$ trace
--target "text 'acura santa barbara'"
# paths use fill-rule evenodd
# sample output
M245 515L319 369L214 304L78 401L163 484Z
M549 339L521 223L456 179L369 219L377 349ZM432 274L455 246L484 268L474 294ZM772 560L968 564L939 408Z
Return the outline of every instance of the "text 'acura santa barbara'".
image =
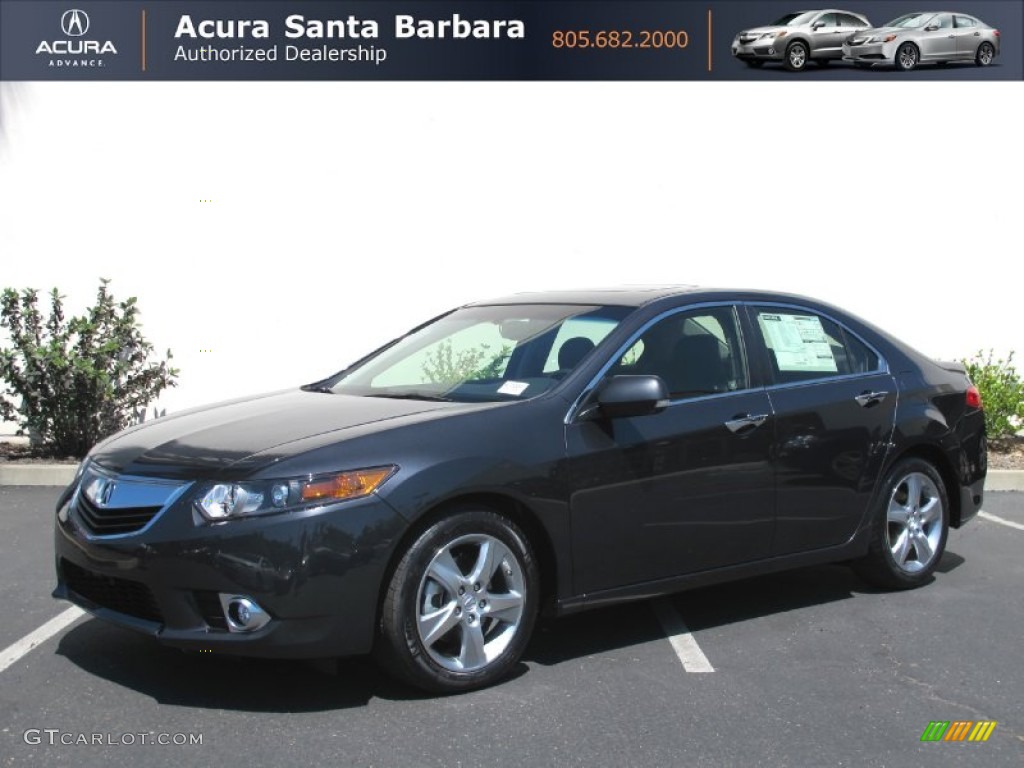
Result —
M864 579L889 590L918 587L932 580L950 529L964 525L979 511L987 466L982 400L960 364L935 362L865 321L819 301L790 295L675 286L520 295L464 306L423 324L335 375L311 385L170 415L118 433L93 448L58 504L55 527L57 595L106 620L180 648L263 657L318 658L372 653L396 677L432 692L453 692L492 684L518 665L539 614L554 615L802 566L850 561Z

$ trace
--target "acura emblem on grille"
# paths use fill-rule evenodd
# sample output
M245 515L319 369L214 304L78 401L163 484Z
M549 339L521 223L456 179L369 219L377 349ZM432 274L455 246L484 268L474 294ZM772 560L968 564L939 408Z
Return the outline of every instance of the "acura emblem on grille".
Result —
M97 504L102 507L106 507L109 503L117 483L110 481L106 482L98 495Z

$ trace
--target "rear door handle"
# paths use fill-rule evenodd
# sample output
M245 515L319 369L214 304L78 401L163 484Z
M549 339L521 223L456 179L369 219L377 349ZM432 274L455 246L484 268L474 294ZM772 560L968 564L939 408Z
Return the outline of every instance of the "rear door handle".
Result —
M888 392L884 391L867 391L858 395L854 398L861 407L869 407L877 404L883 401L888 396Z
M768 414L752 415L746 415L738 416L731 420L725 422L725 426L733 433L738 433L744 431L750 431L764 424L768 418Z

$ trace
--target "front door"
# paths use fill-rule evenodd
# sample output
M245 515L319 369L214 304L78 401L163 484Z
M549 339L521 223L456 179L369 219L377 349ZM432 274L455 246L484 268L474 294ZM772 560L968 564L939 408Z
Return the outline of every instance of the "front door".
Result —
M771 460L772 420L768 398L762 387L752 390L735 307L720 305L675 313L648 327L606 375L642 374L662 376L671 394L672 404L659 414L632 418L596 419L570 423L566 428L570 483L575 592L582 594L755 560L768 556L774 520L774 496Z

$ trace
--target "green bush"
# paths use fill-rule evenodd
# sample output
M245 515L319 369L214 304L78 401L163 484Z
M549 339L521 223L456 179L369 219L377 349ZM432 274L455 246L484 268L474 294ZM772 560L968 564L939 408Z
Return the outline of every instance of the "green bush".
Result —
M1024 427L1024 380L1017 372L1013 364L1014 353L1010 352L1005 359L994 357L994 352L990 349L987 353L980 351L972 358L963 361L972 380L981 393L985 416L986 429L989 438L998 440L1012 437Z
M165 360L150 361L153 346L141 334L135 297L117 303L107 289L108 280L101 281L95 304L80 317L64 318L62 297L55 288L49 295L49 317L40 312L38 291L5 289L0 297L0 327L7 333L9 345L0 349L0 418L17 422L20 430L38 440L40 453L45 455L83 457L95 443L137 421L137 413L168 387L174 386L178 371L169 366L170 350Z

